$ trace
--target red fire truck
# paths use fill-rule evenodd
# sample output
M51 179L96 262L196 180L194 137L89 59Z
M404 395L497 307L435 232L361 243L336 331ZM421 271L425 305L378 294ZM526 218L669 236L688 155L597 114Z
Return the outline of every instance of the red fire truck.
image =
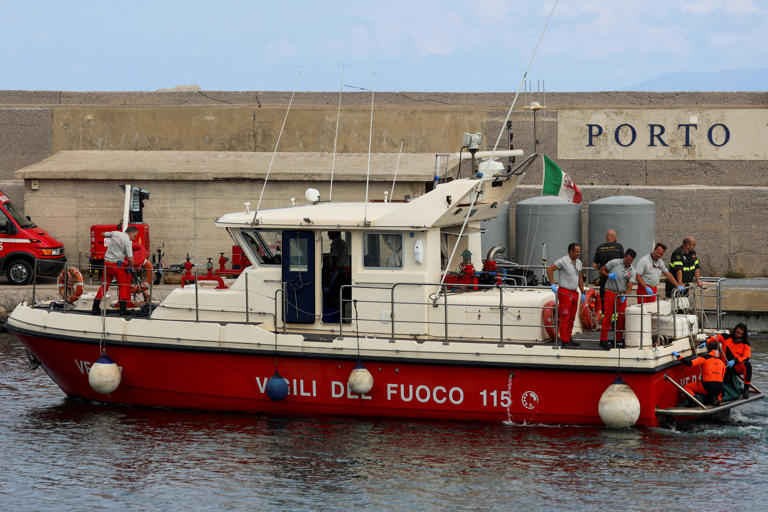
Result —
M4 193L0 190L0 272L5 272L9 282L17 285L28 284L32 279L34 275L49 276L55 276L63 269L66 262L63 244L31 221L30 217L24 215L22 210L15 206Z

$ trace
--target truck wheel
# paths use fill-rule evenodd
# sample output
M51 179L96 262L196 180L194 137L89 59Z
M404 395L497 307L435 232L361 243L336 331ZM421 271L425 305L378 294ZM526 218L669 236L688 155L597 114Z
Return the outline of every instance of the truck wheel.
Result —
M11 262L7 268L6 273L9 283L16 285L25 285L31 282L33 273L32 265L27 261L22 259L18 259Z

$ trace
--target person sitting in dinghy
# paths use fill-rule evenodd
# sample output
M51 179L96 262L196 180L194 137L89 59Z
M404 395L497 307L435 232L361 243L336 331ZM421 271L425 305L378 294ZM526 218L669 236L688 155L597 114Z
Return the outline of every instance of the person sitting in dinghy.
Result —
M709 340L706 346L708 354L694 358L684 358L677 352L673 352L674 356L688 366L702 366L701 375L700 379L683 386L685 390L692 395L699 394L704 396L704 405L719 405L722 399L723 383L726 371L726 364L721 360L719 346L718 342L714 340Z
M718 334L709 338L706 343L713 340L721 344L722 349L721 354L722 359L736 374L740 375L744 382L743 394L743 398L748 398L750 393L750 386L752 374L752 368L750 360L751 356L751 345L749 341L747 326L743 323L738 323L732 330L730 334Z

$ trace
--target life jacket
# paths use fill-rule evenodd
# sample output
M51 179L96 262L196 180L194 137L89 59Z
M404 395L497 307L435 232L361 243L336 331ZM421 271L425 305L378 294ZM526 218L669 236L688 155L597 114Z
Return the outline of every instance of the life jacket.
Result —
M720 358L719 351L714 350L703 356L698 357L691 361L691 366L702 366L701 380L705 382L723 382L726 370L726 365Z
M735 359L737 364L744 362L747 359L751 357L751 346L747 343L742 342L738 343L732 338L728 338L724 340L723 347L723 354L727 361L728 360Z

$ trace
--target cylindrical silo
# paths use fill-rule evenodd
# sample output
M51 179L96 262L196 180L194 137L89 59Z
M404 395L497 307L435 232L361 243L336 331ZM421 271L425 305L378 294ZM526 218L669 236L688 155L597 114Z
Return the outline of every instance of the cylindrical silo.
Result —
M546 245L546 265L552 264L555 260L567 254L568 244L575 242L581 244L581 207L564 199L554 196L542 196L526 199L516 204L516 262L522 265L541 265L543 257L543 246ZM587 266L587 260L582 253L582 262ZM536 272L537 276L541 276L542 272Z
M498 213L496 217L481 222L481 227L483 231L481 235L481 239L482 257L484 258L491 247L498 244L502 244L505 249L503 257L506 259L510 259L509 250L509 212L510 206L509 202L504 202L498 209Z
M630 196L613 196L594 201L589 204L589 248L588 260L590 267L596 248L606 241L606 231L613 228L617 233L617 240L625 249L632 248L637 252L636 261L641 257L651 252L655 243L655 203L642 198Z

